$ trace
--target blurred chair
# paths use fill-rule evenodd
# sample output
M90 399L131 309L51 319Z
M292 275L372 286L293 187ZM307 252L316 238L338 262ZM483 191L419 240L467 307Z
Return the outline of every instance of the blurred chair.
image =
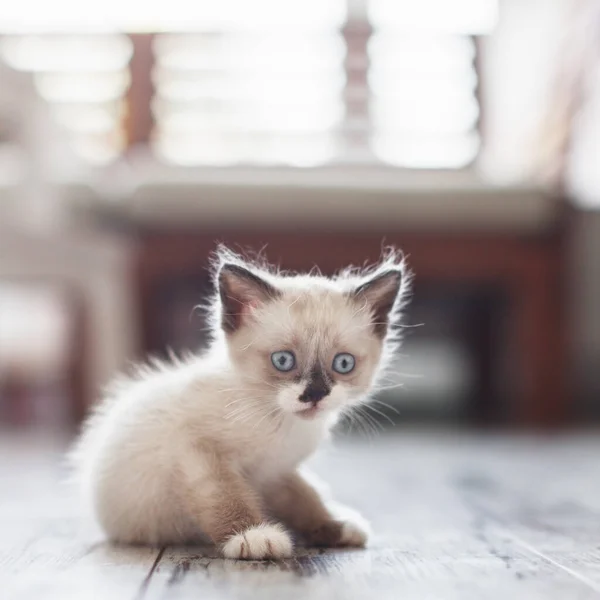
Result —
M65 412L65 420L74 424L79 422L92 403L102 385L119 369L123 367L132 350L132 341L136 335L129 330L134 325L130 314L129 267L132 254L130 242L84 227L65 226L47 231L32 231L18 224L4 221L0 225L0 286L9 285L24 290L30 289L55 290L63 298L69 331L64 367L67 373L69 407ZM63 201L71 194L81 200L86 194L85 188L54 189L53 193ZM5 200L19 199L19 187L0 188L0 203ZM22 378L27 371L19 370L18 378ZM13 368L12 382L18 376Z
M65 422L76 423L81 419L89 402L89 347L87 337L87 322L84 299L76 289L51 281L5 280L0 283L0 420L13 425L23 425L64 426Z

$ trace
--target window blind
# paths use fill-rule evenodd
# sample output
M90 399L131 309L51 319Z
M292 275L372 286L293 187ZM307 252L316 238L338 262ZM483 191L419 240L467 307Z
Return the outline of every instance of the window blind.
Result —
M477 37L491 31L497 16L497 0L283 0L233 0L191 6L178 0L159 2L141 17L128 0L109 1L111 33L38 35L11 32L0 39L0 55L13 68L32 72L38 93L52 105L54 114L80 153L91 161L106 162L120 157L130 144L143 142L159 161L184 166L279 165L298 167L387 164L409 168L464 168L476 158L481 142ZM128 125L141 113L149 115L137 129L133 136ZM151 43L135 45L130 34L148 33Z

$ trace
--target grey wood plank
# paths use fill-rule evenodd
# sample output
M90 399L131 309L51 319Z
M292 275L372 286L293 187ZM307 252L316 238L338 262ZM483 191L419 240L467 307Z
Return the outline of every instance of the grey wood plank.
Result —
M187 599L199 595L209 598L335 598L362 599L375 597L385 599L404 597L472 600L484 598L563 599L583 600L598 597L588 587L556 569L548 562L531 556L500 535L490 531L480 545L463 546L463 551L457 551L454 545L447 551L442 545L436 552L402 548L395 543L391 545L381 543L366 551L342 552L328 552L316 555L301 555L297 558L279 563L238 562L207 558L192 550L178 549L166 552L148 591L147 599Z
M9 451L11 461L0 461L0 598L10 600L46 600L75 598L79 600L96 599L131 600L139 594L158 554L158 549L140 548L115 548L104 542L96 533L89 530L76 515L74 500L68 488L60 484L61 475L60 460L62 446L37 448L35 444L25 448L20 443L8 448L5 438L0 446Z
M465 502L473 504L479 512L498 524L515 543L550 562L600 593L600 473L598 469L598 442L585 439L572 440L566 445L560 441L549 443L537 440L533 447L530 442L512 452L496 453L495 458L479 456L467 477L457 479L456 485ZM499 463L493 470L488 467L495 462ZM512 455L513 461L506 461Z
M125 599L129 600L139 597L145 588L145 582L157 554L156 550L133 548L113 548L109 546L92 546L69 544L55 544L46 537L42 542L33 544L24 551L15 555L12 561L4 561L0 566L2 597L12 600L32 600L36 599L61 600L69 598L89 600L112 598L116 600Z

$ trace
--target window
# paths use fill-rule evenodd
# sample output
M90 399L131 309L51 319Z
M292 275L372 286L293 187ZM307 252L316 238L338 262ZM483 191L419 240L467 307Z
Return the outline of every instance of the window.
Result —
M126 114L125 99L130 82L129 64L132 56L132 45L129 38L124 34L90 35L27 35L6 37L0 41L0 51L5 62L15 70L31 72L35 88L39 95L51 105L54 118L65 131L78 154L92 163L105 163L116 159L123 151L126 145L126 138L123 125Z
M156 2L151 9L131 0L108 0L90 16L74 0L60 0L44 13L32 11L33 0L24 0L0 18L1 55L12 68L32 72L37 90L52 106L55 117L65 128L80 153L93 161L111 161L132 144L146 144L159 160L176 165L285 165L303 167L331 164L390 164L410 168L463 168L476 158L480 144L476 38L494 28L497 0L253 0L231 0L193 5L179 0ZM76 31L72 34L34 35L51 30Z

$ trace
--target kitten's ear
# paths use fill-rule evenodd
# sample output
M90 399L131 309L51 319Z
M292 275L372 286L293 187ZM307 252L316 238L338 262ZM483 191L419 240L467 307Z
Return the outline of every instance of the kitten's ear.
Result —
M399 269L390 269L378 274L371 279L362 284L354 290L353 295L358 301L367 303L371 309L373 317L373 329L376 335L381 338L385 337L389 324L390 314L393 308L401 287L402 279L402 271Z
M254 273L239 265L226 263L220 269L218 276L218 285L222 308L222 326L226 333L231 333L237 330L250 314L252 310L271 299L278 297L280 293L274 287Z

